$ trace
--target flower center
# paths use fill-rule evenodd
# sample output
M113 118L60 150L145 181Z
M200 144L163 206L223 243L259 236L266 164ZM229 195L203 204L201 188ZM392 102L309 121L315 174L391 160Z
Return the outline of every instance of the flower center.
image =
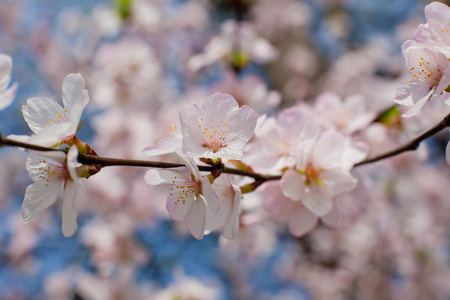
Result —
M420 56L419 67L417 70L415 67L410 68L410 72L414 74L411 75L412 78L419 80L423 82L433 84L431 85L436 85L440 80L442 76L442 73L437 66L435 66L428 61L424 60L424 58ZM411 80L408 82L411 83Z
M60 166L56 165L52 165L47 163L46 160L41 160L40 163L39 167L39 171L42 173L38 176L41 180L45 180L47 183L44 185L48 186L49 181L65 180L67 176L68 172L67 170L64 170L64 168Z
M198 197L198 195L201 191L201 182L196 180L194 181L187 181L182 183L178 183L175 187L170 188L170 196L174 196L173 195L174 192L177 196L178 194L176 201L175 199L175 204L186 204L186 199L187 199L193 196ZM174 179L178 178L174 177ZM173 181L175 184L175 180Z
M226 140L227 128L228 124L222 120L215 123L211 117L207 124L204 119L201 118L198 126L202 132L206 142L201 146L210 150L214 153L218 152L222 148L227 147Z
M307 168L303 170L299 170L299 172L305 176L305 184L306 186L310 186L313 182L317 184L318 186L322 185L322 182L320 178L320 174L321 170L314 167L310 164L308 164Z
M47 125L52 125L62 123L66 121L67 120L66 115L67 111L66 109L62 112L58 112L54 120L48 122L50 123L44 126L47 127L49 126Z

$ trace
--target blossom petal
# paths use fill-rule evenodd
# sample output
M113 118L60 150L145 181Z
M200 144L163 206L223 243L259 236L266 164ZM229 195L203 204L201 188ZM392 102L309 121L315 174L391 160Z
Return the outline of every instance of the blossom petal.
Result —
M63 181L58 181L44 182L36 182L31 185L27 187L22 207L22 216L25 222L27 222L34 217L53 204L56 200L59 194L63 187Z
M407 112L402 115L402 117L407 118L409 118L415 116L422 108L428 100L428 99L429 98L425 97L416 102L413 107L410 108Z
M190 206L185 219L185 224L188 229L193 236L197 239L202 239L204 235L205 225L205 216L206 212L205 203L203 199L200 197L194 201Z
M8 55L0 53L0 91L2 91L6 89L9 84L11 78L12 64L12 58Z
M335 195L343 192L347 192L355 189L357 185L357 181L350 173L339 168L334 168L336 169L324 170L322 173L323 176L321 188L329 194L331 195Z
M76 102L80 101L84 96L85 82L81 74L70 74L65 77L62 86L62 101L65 109L70 110Z
M10 88L4 91L0 92L0 110L1 110L9 106L12 102L13 101L16 94L17 86L18 86L15 82Z
M27 104L22 107L22 112L25 120L29 126L32 131L36 134L47 126L54 124L56 122L58 114L63 114L64 112L63 108L56 102L46 98L41 98L35 97L27 100Z
M186 178L188 172L184 166L179 168L167 169L152 169L146 172L145 176L145 180L147 184L152 185L167 184L171 184L179 182L188 182L188 178Z
M318 222L318 218L312 213L302 205L300 203L297 207L293 212L289 219L289 232L294 236L298 237L302 236L312 230L316 226Z
M292 170L287 170L283 175L280 181L281 188L284 195L289 198L293 200L298 200L304 196L305 192L305 188L303 175L302 175L296 171Z
M172 153L176 152L176 149L181 147L182 139L178 138L170 137L162 139L157 143L157 145L150 147L148 147L142 150L143 154L150 156L154 156Z
M26 163L26 169L29 175L34 182L38 181L42 178L40 176L42 173L42 169L48 166L57 166L62 167L65 160L66 156L64 152L56 151L50 152L31 152L28 156Z
M319 192L317 189L305 194L301 199L301 201L304 205L307 208L315 215L320 217L325 215L331 210L333 205L332 200L332 195L327 194Z
M222 231L224 237L230 239L234 238L238 235L239 229L239 218L240 204L242 196L242 195L241 191L238 185L232 182L232 186L234 191L234 196L231 209L228 215Z
M69 237L73 235L76 231L78 227L77 222L77 211L75 205L75 200L77 192L77 183L68 181L65 187L65 191L63 199L62 216L62 232L65 237Z
M78 186L83 189L84 189L84 187L80 179L77 174L76 169L78 167L82 165L83 164L78 163L78 150L76 145L73 145L67 154L67 168L69 172L71 178L76 184Z
M343 135L337 132L331 131L326 131L321 134L314 147L313 156L314 154L314 162L316 167L320 167L326 169L342 164L342 157L344 149L346 139Z
M208 178L206 176L202 176L200 179L202 183L202 193L209 207L213 213L217 213L219 210L220 206L220 202L218 197L211 185Z

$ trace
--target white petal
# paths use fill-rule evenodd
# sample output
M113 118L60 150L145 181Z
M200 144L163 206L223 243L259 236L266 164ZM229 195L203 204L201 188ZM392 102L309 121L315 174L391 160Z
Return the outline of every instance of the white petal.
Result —
M293 212L289 219L289 232L294 236L298 237L302 236L312 230L316 226L318 222L318 218L312 213L302 205L300 203L297 207Z
M223 228L223 236L226 238L230 239L234 238L238 235L239 229L239 220L240 204L242 196L241 190L237 184L232 183L233 188L235 195L232 203L232 207L227 219Z
M64 111L62 107L56 102L46 98L38 98L34 97L27 100L27 104L22 107L22 111L23 115L31 130L35 133L37 133L44 128L53 124L57 121L57 115L60 113L62 117L60 118L64 118Z
M217 213L219 211L220 207L220 202L218 197L216 193L210 183L208 178L206 176L202 176L200 179L202 183L202 193L209 207L213 213Z
M16 94L17 86L19 86L15 83L8 89L4 91L0 92L0 110L1 110L9 106L12 102L13 101Z
M337 169L332 169L323 171L322 174L323 177L322 182L323 186L321 188L329 194L333 196L340 193L350 191L356 188L357 181L351 174L351 173L339 168L335 168Z
M200 197L193 202L190 206L185 219L185 224L188 229L193 236L197 239L202 239L204 235L205 225L205 216L206 212L204 200Z
M181 142L183 141L179 138L168 137L168 138L161 139L157 144L157 145L143 149L143 154L150 156L154 156L166 154L173 153L177 150L176 149L181 147Z
M22 216L25 222L28 222L32 218L37 215L50 206L55 202L63 186L63 181L52 181L50 182L37 182L27 187L22 208Z
M68 137L75 133L76 128L73 127L71 123L66 122L59 124L50 126L41 130L36 134L32 135L28 141L28 143L43 146L52 147L59 143L63 141Z
M332 200L332 196L324 193L320 193L320 191L316 190L311 190L310 192L306 194L302 197L301 201L304 205L307 208L314 214L317 216L323 216L329 212L332 208L333 205Z
M64 152L58 151L52 152L31 152L28 156L26 163L26 169L29 175L33 181L39 181L41 178L38 176L42 175L42 170L46 169L50 166L51 167L62 168L66 156ZM58 180L57 178L54 179Z
M77 192L77 185L73 182L68 181L65 187L65 191L63 199L62 216L62 232L65 237L69 237L73 235L76 231L78 227L77 224L77 213L75 205L75 200Z
M65 77L63 82L62 89L62 101L65 109L70 110L75 103L84 97L85 82L81 74L70 74Z
M73 145L67 154L67 168L69 172L71 178L76 184L78 186L83 189L84 189L84 187L81 182L80 179L77 174L76 169L78 167L82 165L83 164L78 163L78 150L76 145Z
M326 169L342 164L342 155L344 150L345 142L345 137L341 134L337 132L331 131L326 131L321 134L314 147L313 153L314 157L315 166L320 167Z
M6 89L9 84L11 77L12 64L12 60L10 56L2 53L0 55L0 91L2 91Z
M402 117L407 118L409 118L415 116L422 108L426 103L428 101L428 97L424 97L415 103L407 112L402 115Z
M152 185L167 184L171 184L179 182L187 182L190 180L185 176L188 176L188 171L184 166L179 168L167 169L152 169L146 172L145 176L145 180L147 184Z
M293 200L299 200L305 193L305 187L303 175L302 175L296 171L292 170L287 170L283 175L280 181L282 192L285 196Z

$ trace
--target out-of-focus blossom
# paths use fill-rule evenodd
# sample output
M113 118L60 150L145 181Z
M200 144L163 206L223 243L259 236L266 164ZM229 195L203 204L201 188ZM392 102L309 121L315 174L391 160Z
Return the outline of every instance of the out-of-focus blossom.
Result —
M11 57L5 54L0 53L0 110L1 110L9 106L12 102L15 96L17 88L17 84L15 83L10 87L8 88L11 78L12 65L12 61Z
M195 158L228 159L242 159L244 147L253 134L256 126L257 116L255 112L248 106L244 106L240 107L236 101L232 96L225 94L217 93L207 97L200 108L195 104L183 107L180 112L180 120L182 128L182 150L185 155Z
M22 208L22 216L25 222L29 221L34 217L53 204L56 200L60 192L64 189L64 193L62 215L62 232L65 237L69 237L73 235L77 229L75 200L77 192L77 185L81 185L80 179L77 173L77 168L79 165L77 161L78 151L76 146L72 146L67 155L62 152L48 152L30 153L26 163L27 171L34 183L27 187Z
M179 221L184 221L186 226L193 236L198 239L202 239L205 231L206 209L205 200L209 208L214 213L218 213L220 206L220 202L216 193L212 187L208 177L200 173L192 158L186 157L185 160L186 168L166 169L153 169L148 171L145 176L145 180L149 185L170 184L171 186L167 200L167 208L172 219Z
M364 99L359 96L351 96L343 101L338 95L331 93L321 93L316 99L314 103L314 109L316 113L321 119L322 123L326 125L329 128L336 129L344 133L351 134L368 126L376 117L375 113L367 110Z
M22 107L22 113L31 130L37 135L31 138L38 140L41 145L48 146L53 146L65 142L70 139L75 135L78 128L82 113L89 100L88 92L85 88L85 82L81 74L70 74L64 79L63 86L62 100L64 108L52 100L45 98L31 98L27 100L27 104Z
M221 34L212 38L210 42L206 46L203 53L197 54L191 57L188 62L187 67L192 71L197 71L202 68L223 59L225 59L240 69L248 61L264 64L273 61L278 55L277 51L268 41L263 38L259 37L252 27L249 23L239 23L230 20L222 24Z
M270 90L262 79L256 76L249 75L243 78L238 78L234 72L227 72L222 82L213 88L214 91L230 94L235 98L240 105L248 105L259 114L272 112L281 102L281 93L276 90Z
M323 216L332 210L333 204L332 199L335 195L352 190L356 187L357 181L349 172L353 165L357 161L352 161L356 157L349 157L344 153L347 151L348 145L344 136L336 132L330 131L326 131L321 134L317 140L306 140L296 146L293 150L293 156L297 158L297 162L294 169L289 169L284 173L280 182L283 194L294 200L300 200L305 207L318 216Z

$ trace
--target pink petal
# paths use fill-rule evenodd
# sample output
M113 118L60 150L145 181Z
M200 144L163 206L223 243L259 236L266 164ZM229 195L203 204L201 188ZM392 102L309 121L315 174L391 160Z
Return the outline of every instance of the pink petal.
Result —
M312 230L316 226L318 222L318 218L312 213L302 205L300 203L297 207L293 212L289 219L289 232L294 236L298 237L302 236Z
M304 179L303 175L293 170L287 170L283 175L280 181L282 192L285 196L289 198L294 200L298 200L302 198L305 194L305 188Z
M167 169L152 169L146 172L145 176L145 180L147 184L152 185L166 184L181 183L186 183L190 181L188 176L189 176L187 169L184 166L179 168Z
M311 190L310 192L304 195L301 199L301 201L304 205L307 208L314 214L319 217L323 216L329 212L332 208L333 204L331 200L332 196L324 193L322 193L318 190Z

